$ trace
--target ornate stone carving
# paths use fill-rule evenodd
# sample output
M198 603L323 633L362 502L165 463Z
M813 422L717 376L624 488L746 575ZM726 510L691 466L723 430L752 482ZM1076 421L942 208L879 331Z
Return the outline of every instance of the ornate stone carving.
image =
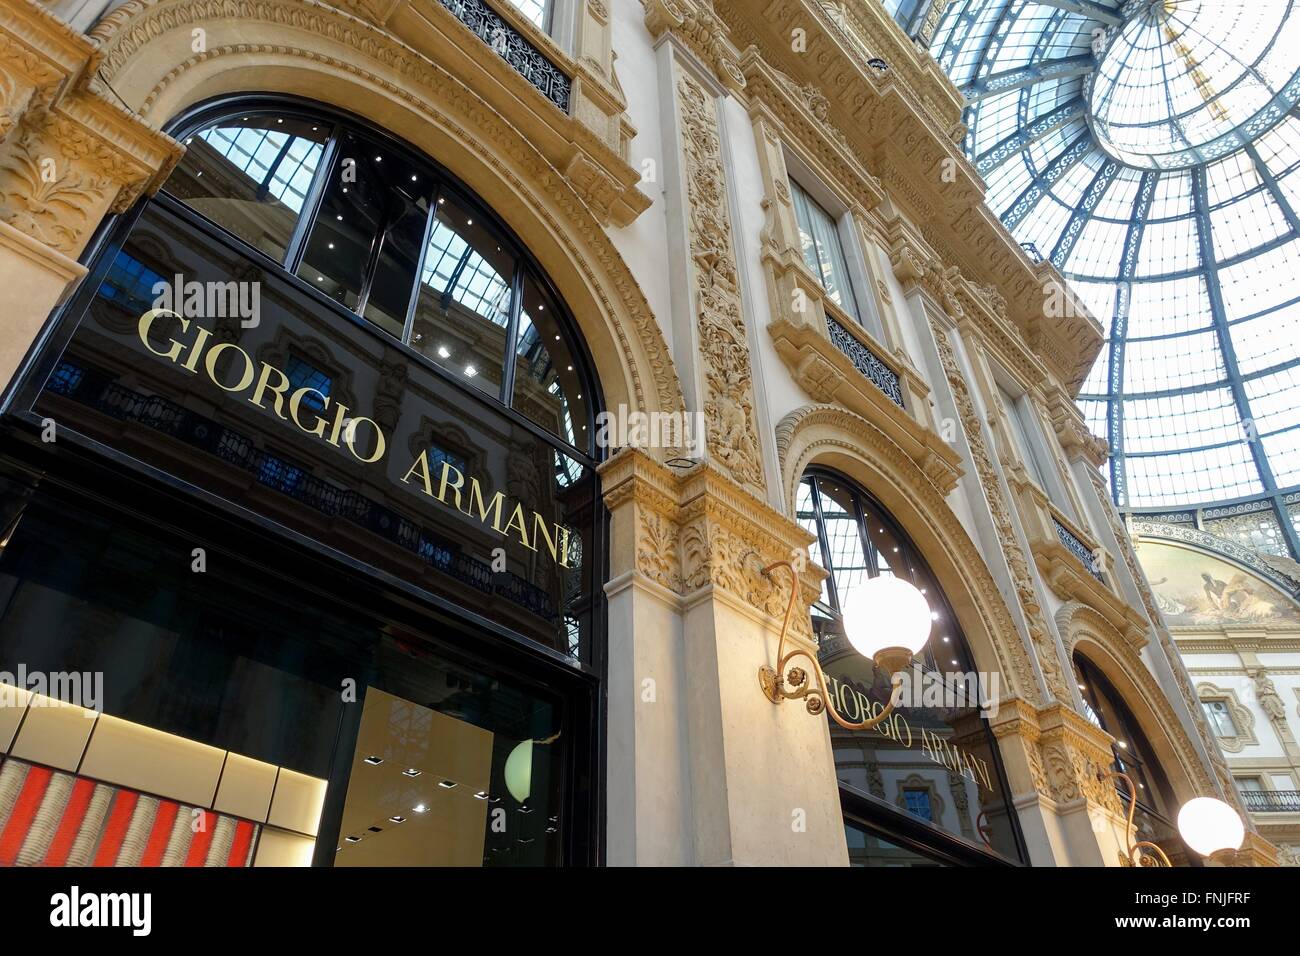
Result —
M1227 706L1237 733L1232 735L1216 734L1216 740L1223 750L1230 753L1239 753L1247 746L1259 744L1255 732L1255 718L1249 708L1243 706L1238 699L1234 690L1220 688L1209 682L1201 682L1196 685L1197 696L1202 703L1221 702Z
M689 235L700 351L706 383L704 402L710 456L737 482L761 494L763 479L756 433L749 348L741 309L728 203L715 106L701 84L679 68L676 85L682 129L689 216Z
M718 80L729 89L739 91L745 87L745 78L737 62L735 48L728 39L728 28L714 10L713 0L642 0L645 10L645 24L652 37L657 39L667 32L671 32L690 48L715 74Z
M653 462L639 449L625 448L600 467L605 503L614 518L614 538L629 533L635 543L631 566L611 569L614 575L630 570L684 598L711 587L773 618L783 617L789 592L779 578L765 577L760 569L806 549L813 538L807 532L753 497L716 468L704 463L681 475ZM791 633L812 643L810 605L818 598L823 571L810 563L801 573L800 594L790 621Z
M1001 547L1006 558L1017 595L1037 658L1049 691L1059 702L1072 699L1063 677L1054 640L1047 626L1035 591L1028 561L1016 537L1008 503L1001 487L998 472L983 436L982 423L946 332L937 323L931 322L940 356L970 448L973 461L987 500Z
M1022 696L1040 702L1037 680L1011 616L980 553L944 499L944 492L926 480L921 466L877 425L846 409L829 405L809 405L789 414L776 427L776 440L787 512L793 514L797 485L809 465L829 453L860 460L881 475L875 491L900 496L942 542L942 550L953 557L954 573L961 575L960 583L954 581L951 586L967 594L979 612L980 634L974 621L966 625L967 637L978 644L982 636L1001 673L1008 697ZM986 670L993 662L981 662Z

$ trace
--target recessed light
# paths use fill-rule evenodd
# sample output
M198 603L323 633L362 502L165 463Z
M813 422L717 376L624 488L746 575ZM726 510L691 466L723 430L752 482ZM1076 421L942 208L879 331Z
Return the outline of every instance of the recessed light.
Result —
M1128 748L1128 744L1124 741L1116 741L1117 745L1121 748L1126 749Z
M467 377L472 377L476 376L477 372L476 368L472 364L465 367L464 371Z
M329 249L333 249L335 248L335 244L331 242L332 243L328 243L328 247Z
M323 277L322 276L318 276L316 281L318 282L322 282L323 281Z
M416 768L408 768L404 770L403 769L402 774L411 777L416 777L420 775L422 771Z
M474 794L474 798L481 800L485 800L489 799L489 794L485 791L479 791Z
M318 127L314 126L310 129L312 129L312 131L317 131Z
M418 813L423 813L427 812L428 808L424 803L420 803L412 808L413 812Z
M371 765L379 765L383 763L383 758L376 755L371 755L364 758L364 762Z
M546 832L552 834L557 832L557 828L553 826L546 828Z
M945 636L944 638L943 636L943 642L947 643L947 642L951 641L949 637Z
M568 365L567 367L567 371L573 371L573 367L572 365Z
M557 334L555 337L555 340L558 341L560 340L560 335Z
M349 191L348 188L349 187L343 187L342 191L343 193L347 193Z
M347 836L345 839L346 842L354 844L361 841L361 837L357 836Z
M439 346L437 352L440 357L445 359L450 357L450 353L448 349L444 346Z
M185 142L187 146L188 145L192 144L193 140L193 137L188 137Z
M454 789L458 784L454 781L444 779L439 782L438 786L445 789Z
M398 815L394 815L389 818L389 822L396 824L399 824L405 822L405 817Z
M418 181L417 180L417 175L413 175L410 177L412 182Z
M445 199L443 198L439 198L438 200L438 204L443 204L445 203Z
M950 661L953 666L957 666L958 665L958 661L954 659L954 660Z
M203 175L203 171L199 170L196 174L196 178L200 177Z
M540 311L544 311L545 306L539 304L538 309Z
M336 215L336 220L341 222L343 218L342 215Z
M467 225L473 225L473 220L471 219L467 219Z
M582 395L578 393L577 397L578 401L582 399Z
M931 612L931 617L932 621L937 621L939 618L939 613L936 611Z
M522 814L527 814L533 812L532 808L531 808L526 805L521 805L518 812Z
M281 124L283 123L283 119L281 118L279 119L277 119L277 124Z
M374 157L376 162L381 162L382 160L382 156L378 156Z

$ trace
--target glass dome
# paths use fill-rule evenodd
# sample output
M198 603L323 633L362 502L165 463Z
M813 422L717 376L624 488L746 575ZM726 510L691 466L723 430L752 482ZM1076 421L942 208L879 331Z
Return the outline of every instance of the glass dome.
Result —
M987 202L1030 254L1055 263L1103 326L1107 341L1078 397L1090 426L1110 442L1108 478L1116 502L1126 508L1166 508L1270 497L1279 503L1300 484L1300 151L1299 0L951 0L933 37L931 52L968 99L966 151L988 185Z

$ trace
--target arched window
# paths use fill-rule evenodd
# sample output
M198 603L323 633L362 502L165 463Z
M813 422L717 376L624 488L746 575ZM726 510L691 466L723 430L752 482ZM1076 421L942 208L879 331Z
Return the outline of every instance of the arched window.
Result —
M1149 741L1124 699L1098 667L1077 650L1073 656L1073 663L1088 719L1115 738L1112 769L1127 774L1134 782L1137 792L1137 809L1135 821L1139 835L1136 839L1157 842L1170 854L1195 859L1196 854L1184 854L1173 820L1176 806L1172 790ZM1116 780L1116 787L1126 807L1130 793L1122 780Z
M69 346L49 368L36 403L71 423L63 406L76 403L78 428L111 448L137 448L152 465L220 494L249 499L252 510L576 658L590 660L598 555L595 422L600 393L575 324L548 277L489 206L433 161L362 120L317 104L277 97L241 97L200 107L171 128L187 151L157 196L142 202L102 237L81 292L65 311L62 329L74 328Z
M926 865L1024 858L1018 826L1008 796L999 757L980 704L999 696L985 675L978 675L956 616L921 554L881 505L843 476L819 468L810 470L798 486L797 518L816 538L809 555L830 573L812 613L820 660L840 712L851 721L879 711L889 697L889 679L847 645L840 626L839 609L846 594L872 576L892 574L916 584L929 602L934 620L932 637L908 674L917 695L877 729L852 733L830 724L852 863L856 865Z
M15 401L28 422L56 421L58 444L36 445L0 555L0 588L13 597L0 612L0 658L39 661L44 670L104 673L104 713L131 741L67 771L239 817L247 840L229 860L347 865L529 865L596 861L601 800L598 748L605 524L595 472L598 383L573 319L545 272L492 208L430 158L352 115L304 101L257 96L204 104L168 128L187 150L161 191L108 223L87 254L88 277L55 317ZM215 764L211 778L258 799L232 802L210 788L198 797L155 751L160 731Z

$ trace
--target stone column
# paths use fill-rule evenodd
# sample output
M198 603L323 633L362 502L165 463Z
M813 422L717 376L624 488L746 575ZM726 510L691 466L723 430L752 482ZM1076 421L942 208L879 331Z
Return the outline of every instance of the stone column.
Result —
M15 0L0 11L0 288L22 290L22 296L11 296L6 306L6 333L0 340L0 383L8 383L48 317L86 270L76 261L104 216L127 210L146 189L156 189L182 153L181 146L125 110L93 81L95 45L31 0Z
M784 571L763 577L761 567L806 552L811 536L706 463L676 474L637 450L624 449L601 468L606 505L612 514L610 600L608 863L615 864L772 865L845 865L847 852L826 717L810 715L799 702L772 703L762 694L757 677L760 666L774 663L790 586ZM808 564L792 611L789 640L813 652L809 607L818 593L821 571Z

